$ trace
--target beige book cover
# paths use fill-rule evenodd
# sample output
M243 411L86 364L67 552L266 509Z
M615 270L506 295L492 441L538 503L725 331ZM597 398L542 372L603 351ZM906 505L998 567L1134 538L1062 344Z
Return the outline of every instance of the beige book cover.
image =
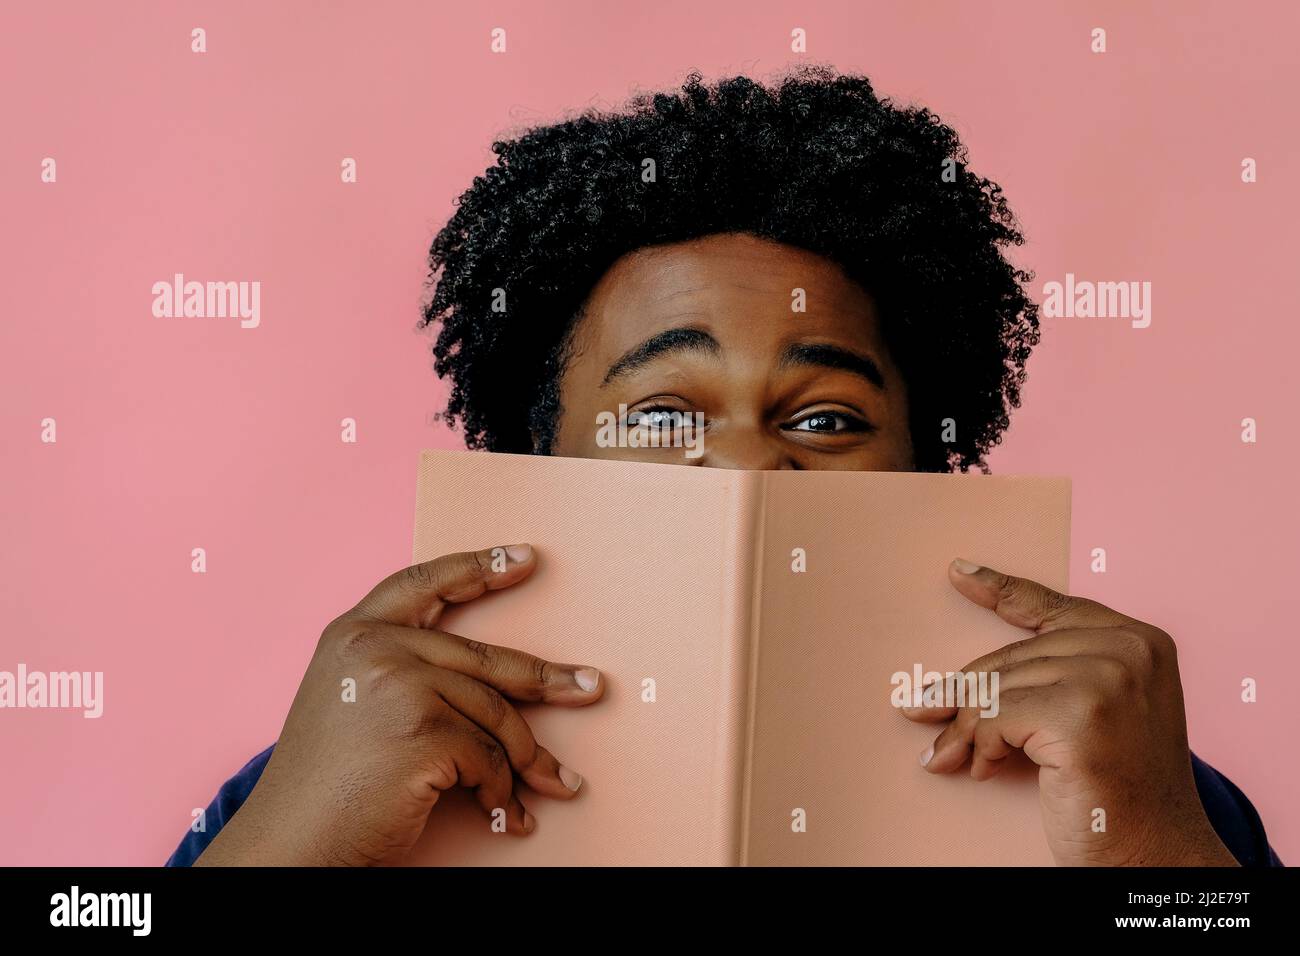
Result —
M451 451L425 451L420 461L413 559L524 541L536 546L539 566L526 582L448 611L439 626L474 639L516 647L551 660L596 665L608 683L603 700L585 709L519 705L539 741L585 777L581 792L569 802L550 800L518 786L538 825L529 837L492 832L489 819L464 790L443 794L410 861L415 865L1051 865L1043 834L1035 768L1020 756L992 781L925 773L917 758L944 725L910 723L891 704L894 674L957 670L976 657L1026 635L961 597L948 583L947 564L959 556L1068 591L1069 482L1058 478L810 471L749 472L688 466Z

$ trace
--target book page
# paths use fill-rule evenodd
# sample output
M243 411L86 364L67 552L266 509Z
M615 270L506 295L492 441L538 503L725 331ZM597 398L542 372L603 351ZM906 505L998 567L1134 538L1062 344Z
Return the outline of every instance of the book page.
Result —
M685 466L430 450L421 459L414 553L416 562L449 552L528 542L538 550L538 569L518 585L448 610L439 626L472 639L518 648L553 661L590 664L601 669L607 687L601 701L581 709L519 704L538 741L585 778L577 797L566 802L542 797L520 784L519 797L538 822L528 837L490 831L490 820L468 791L457 789L443 794L410 861L416 865L731 864L737 862L742 740L752 556L758 474Z
M985 865L1052 865L1042 828L1035 767L1020 753L991 781L973 782L967 768L950 775L929 775L918 758L945 725L910 723L890 704L891 678L897 672L956 671L986 652L1030 635L964 599L948 582L947 565L958 556L1065 591L1068 583L1069 485L1066 479L846 472L767 472L758 557L760 582L744 850L748 864ZM796 570L801 548L807 570Z

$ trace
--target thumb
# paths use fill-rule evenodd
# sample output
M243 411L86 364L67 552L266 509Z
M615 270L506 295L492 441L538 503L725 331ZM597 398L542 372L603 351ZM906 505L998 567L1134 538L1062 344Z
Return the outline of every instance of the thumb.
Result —
M536 559L532 547L526 543L445 555L398 571L381 581L353 610L360 615L402 626L432 628L447 604L469 602L487 591L506 588L524 579L535 569Z
M958 558L949 565L948 571L951 584L964 596L976 604L994 611L1002 619L1016 626L1042 633L1068 628L1101 628L1133 623L1132 619L1092 600L1060 593L1032 580L1013 576Z

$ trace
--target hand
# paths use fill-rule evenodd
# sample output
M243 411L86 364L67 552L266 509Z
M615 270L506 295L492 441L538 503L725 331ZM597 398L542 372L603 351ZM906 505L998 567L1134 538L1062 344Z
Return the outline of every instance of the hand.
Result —
M1058 865L1156 866L1167 865L1237 865L1207 818L1194 783L1174 641L1162 631L1086 599L1063 595L1039 584L958 560L949 567L950 582L967 598L1033 635L966 664L961 673L999 673L997 716L980 717L980 706L903 708L905 716L916 721L951 721L920 759L930 773L953 773L971 759L971 775L979 781L994 777L1009 754L1019 748L1038 766L1043 819L1048 841ZM1094 832L1094 810L1105 811L1105 832Z
M604 693L599 672L589 667L551 663L513 649L471 641L436 628L444 608L517 583L532 573L537 560L528 544L444 556L393 574L324 630L269 762L249 798L196 862L200 865L358 865L396 862L413 847L442 791L457 785L472 788L486 814L503 813L508 833L529 833L536 823L515 794L514 774L540 794L559 799L573 798L582 780L539 744L510 700L577 706L592 703ZM355 701L345 701L344 682L355 679Z

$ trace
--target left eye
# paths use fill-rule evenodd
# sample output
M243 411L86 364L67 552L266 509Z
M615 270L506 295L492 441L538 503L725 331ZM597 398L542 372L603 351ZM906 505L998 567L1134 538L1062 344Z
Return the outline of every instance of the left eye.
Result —
M809 415L790 426L790 430L800 430L816 432L863 431L862 422L843 414L827 412L821 412Z

